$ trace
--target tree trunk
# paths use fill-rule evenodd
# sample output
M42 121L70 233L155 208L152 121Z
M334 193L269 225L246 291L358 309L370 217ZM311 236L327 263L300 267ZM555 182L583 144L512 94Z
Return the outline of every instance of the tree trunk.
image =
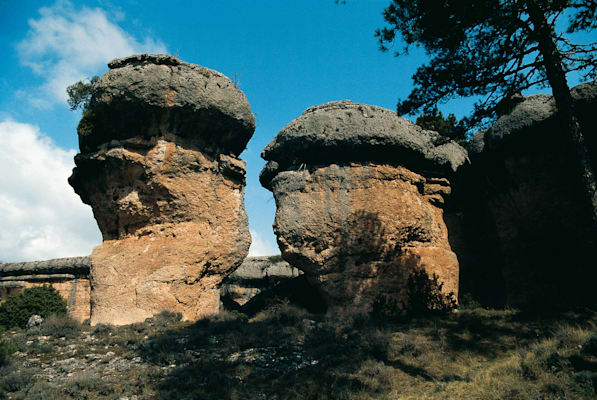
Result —
M597 236L597 183L588 151L585 144L584 136L574 110L574 104L563 67L560 53L553 39L554 33L543 12L534 0L527 1L530 20L533 25L533 30L540 52L542 56L547 78L552 88L553 94L560 118L564 123L569 142L573 150L584 191L590 206L592 221L593 234Z

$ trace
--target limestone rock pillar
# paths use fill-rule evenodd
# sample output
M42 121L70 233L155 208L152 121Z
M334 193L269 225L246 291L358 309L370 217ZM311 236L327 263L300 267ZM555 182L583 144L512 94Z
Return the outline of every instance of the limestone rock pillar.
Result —
M91 323L127 324L141 321L164 310L182 313L184 319L193 320L216 313L219 306L219 286L222 280L239 266L247 254L251 240L244 206L245 164L238 157L254 132L255 121L246 98L225 75L203 67L183 62L171 56L142 54L115 60L109 64L110 70L97 82L90 104L78 127L80 152L75 158L76 166L69 181L84 203L90 204L103 236L103 243L94 249L91 256Z
M444 284L443 291L458 293L458 261L450 246L442 208L451 188L448 178L466 159L466 151L457 144L440 136L435 132L425 131L387 109L341 101L310 108L280 131L261 156L268 161L260 177L262 185L273 192L277 207L274 229L284 259L301 270L320 286L331 307L367 311L379 296L388 296L399 303L404 300L408 277L417 268L425 270L430 277L436 273Z

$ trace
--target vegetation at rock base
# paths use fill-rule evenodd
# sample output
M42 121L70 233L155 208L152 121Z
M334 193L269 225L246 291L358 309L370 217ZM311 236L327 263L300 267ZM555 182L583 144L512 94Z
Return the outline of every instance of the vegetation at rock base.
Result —
M404 301L399 301L386 296L379 296L372 305L371 317L379 319L398 321L407 321L413 318L422 317L445 315L451 312L457 308L457 301L454 292L446 293L443 292L443 284L435 273L430 277L424 269L417 269L409 276L406 288L406 297Z
M17 351L17 348L15 344L10 339L4 338L0 338L0 366L4 364L8 359L9 356Z
M476 399L593 399L597 393L597 313L589 310L531 317L512 310L500 311L480 309L458 311L435 317L413 318L407 323L371 319L365 315L312 314L283 302L274 304L250 318L242 314L226 312L194 323L180 321L180 315L165 313L141 323L120 327L106 325L82 326L75 337L68 339L17 329L2 334L17 345L19 351L10 356L10 361L0 368L0 398L25 399L174 399ZM42 345L51 351L40 351Z
M6 328L19 327L24 328L32 315L39 315L45 318L51 314L65 315L67 310L65 302L57 291L52 286L44 285L45 286L34 287L25 289L22 293L16 293L9 295L6 299L0 306L0 325Z

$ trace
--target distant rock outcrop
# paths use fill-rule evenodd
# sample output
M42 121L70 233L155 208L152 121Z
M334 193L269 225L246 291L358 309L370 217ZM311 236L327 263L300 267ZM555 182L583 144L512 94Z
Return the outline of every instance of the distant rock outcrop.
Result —
M262 257L247 257L243 262L240 267L227 277L222 284L221 291L221 298L225 301L230 301L235 302L231 306L238 307L242 306L261 292L269 290L278 285L302 274L300 270L291 266L279 256L264 256ZM225 303L224 306L230 306Z
M422 268L430 275L437 274L444 283L444 291L458 293L458 262L450 247L442 209L445 198L451 193L448 177L466 161L467 153L462 147L434 132L424 130L384 108L341 101L310 108L280 131L261 154L267 163L260 176L261 184L273 192L277 207L274 229L284 259L305 272L306 277L320 283L331 307L368 310L377 297L388 296L400 301L404 299L407 279L413 269Z
M90 283L89 279L90 263L90 257L71 257L41 261L9 263L0 263L0 299L12 293L20 292L27 288L45 285L53 286L65 301L70 316L81 322L90 318Z
M193 320L216 313L219 307L219 283L238 267L246 256L251 241L244 207L245 163L238 158L254 131L255 121L246 98L225 75L200 66L182 62L172 56L143 54L115 60L109 64L110 69L97 83L88 109L84 113L78 129L81 152L75 158L76 167L69 181L84 203L91 205L104 239L103 244L95 248L91 256L92 304L91 323L125 324L140 321L164 310L182 313L184 319Z
M521 100L506 114L501 116L489 129L474 136L469 148L473 165L462 170L454 189L456 208L448 212L448 224L452 243L461 263L461 291L470 292L489 305L528 308L549 308L573 305L586 305L594 295L596 238L591 229L591 219L587 201L584 196L570 143L556 111L555 102L550 95L534 95ZM595 162L597 158L597 90L597 83L589 83L572 88L575 107L583 128L587 146Z

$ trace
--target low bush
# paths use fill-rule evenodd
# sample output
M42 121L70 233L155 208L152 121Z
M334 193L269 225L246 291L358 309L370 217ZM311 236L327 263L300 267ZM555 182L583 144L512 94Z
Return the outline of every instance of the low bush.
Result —
M451 311L456 308L457 302L453 292L446 294L442 291L444 283L439 281L439 277L434 273L430 278L425 270L420 269L414 271L409 278L408 283L408 299L405 308L408 315L419 316L433 314L444 314Z
M2 375L0 378L0 388L7 392L17 392L26 388L29 384L33 375L32 372L25 370L17 370L13 368L7 368L5 367Z
M0 366L4 364L5 364L8 359L9 356L14 353L18 350L16 344L12 341L9 339L4 338L0 338Z
M80 323L67 315L49 315L40 326L40 332L42 335L51 336L57 338L66 337L64 338L71 339L76 338L81 328Z
M55 289L50 286L45 285L43 286L25 289L22 293L12 294L7 297L5 302L0 305L0 325L9 328L17 327L24 328L31 316L36 314L45 318L52 314L63 315L67 313L66 303Z
M372 306L371 317L378 319L400 320L426 316L447 314L457 307L457 301L453 292L447 293L443 293L443 284L435 273L430 277L424 269L417 269L411 273L408 279L406 297L402 300L398 300L392 297L382 295L376 298Z

